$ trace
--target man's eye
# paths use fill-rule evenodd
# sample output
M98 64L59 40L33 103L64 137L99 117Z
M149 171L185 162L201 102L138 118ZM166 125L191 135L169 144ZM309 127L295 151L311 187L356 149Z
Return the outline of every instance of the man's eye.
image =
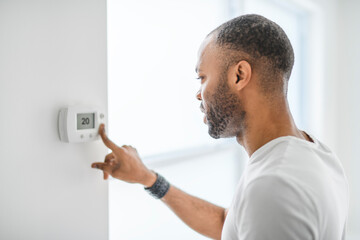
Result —
M204 78L203 76L200 76L195 79L202 81Z

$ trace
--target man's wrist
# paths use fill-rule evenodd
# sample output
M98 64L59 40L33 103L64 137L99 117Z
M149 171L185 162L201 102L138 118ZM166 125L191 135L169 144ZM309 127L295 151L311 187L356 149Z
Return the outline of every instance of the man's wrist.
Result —
M156 173L152 171L149 171L149 173L147 177L146 176L146 181L143 183L144 187L148 188L152 186L153 186L153 185L156 181L157 177Z

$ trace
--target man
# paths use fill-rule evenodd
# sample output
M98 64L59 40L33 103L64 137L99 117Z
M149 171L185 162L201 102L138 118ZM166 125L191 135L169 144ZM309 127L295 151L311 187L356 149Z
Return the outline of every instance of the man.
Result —
M105 163L93 163L92 167L103 170L105 180L110 175L124 181L143 184L150 193L159 198L189 226L196 231L213 239L234 240L263 240L267 239L276 240L309 239L334 240L345 239L345 229L348 207L348 184L342 167L336 156L322 143L314 137L297 128L289 110L287 99L287 87L294 61L294 53L289 40L283 30L275 23L259 15L244 15L226 22L210 33L200 47L196 69L202 85L196 96L201 103L201 110L205 113L204 121L208 126L209 134L214 138L236 137L238 143L244 147L250 158L229 208L225 209L190 195L171 185L160 175L148 169L142 162L135 148L126 145L119 147L109 140L104 131L104 125L100 127L99 132L106 146L113 151L105 157Z

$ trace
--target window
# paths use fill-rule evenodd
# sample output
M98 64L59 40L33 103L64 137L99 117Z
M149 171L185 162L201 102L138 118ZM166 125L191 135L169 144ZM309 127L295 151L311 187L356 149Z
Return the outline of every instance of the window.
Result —
M221 23L228 19L226 15L226 5L220 0L173 1L165 0L148 1L144 0L134 1L121 1L109 0L108 5L108 37L109 93L110 127L112 133L116 133L112 137L116 142L129 144L137 147L143 156L147 156L215 143L207 134L207 128L202 121L202 114L199 109L200 102L194 98L199 86L194 69L196 64L198 47L207 34Z
M108 65L109 122L110 136L118 145L129 144L137 148L143 160L148 167L154 169L168 179L171 183L187 192L222 206L228 206L242 170L245 158L241 147L237 145L235 139L215 140L208 135L206 126L203 122L203 116L199 109L200 103L195 97L200 85L194 70L196 65L198 48L207 34L219 25L230 18L230 7L226 1L218 0L187 0L183 1L155 0L123 1L109 0L108 5ZM184 225L163 203L148 196L141 186L115 181L109 181L110 239L207 239Z
M198 48L206 35L212 30L241 11L240 7L245 6L245 12L254 12L259 13L279 23L287 33L295 49L296 61L290 82L289 101L297 123L302 124L303 84L300 79L304 77L303 64L305 42L302 22L305 18L301 12L287 10L279 2L255 0L244 1L202 0L150 0L126 1L108 0L108 10L109 122L110 136L118 145L129 144L137 148L145 164L158 172L180 189L221 206L228 207L247 158L243 150L233 139L215 140L208 135L207 126L202 123L202 114L199 110L200 102L194 98L199 86L194 69L196 64ZM154 199L146 194L141 186L115 181L109 181L110 239L180 239L207 239L189 228L179 219L160 201Z

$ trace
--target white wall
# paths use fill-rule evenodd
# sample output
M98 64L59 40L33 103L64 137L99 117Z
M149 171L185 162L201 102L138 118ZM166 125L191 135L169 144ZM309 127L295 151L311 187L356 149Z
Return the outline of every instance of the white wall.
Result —
M108 187L106 182L102 181L100 173L90 168L91 162L102 161L106 151L101 141L83 144L68 144L58 141L57 120L59 109L69 104L96 104L107 110L106 57L106 0L0 0L0 154L0 239L37 239L108 239Z

